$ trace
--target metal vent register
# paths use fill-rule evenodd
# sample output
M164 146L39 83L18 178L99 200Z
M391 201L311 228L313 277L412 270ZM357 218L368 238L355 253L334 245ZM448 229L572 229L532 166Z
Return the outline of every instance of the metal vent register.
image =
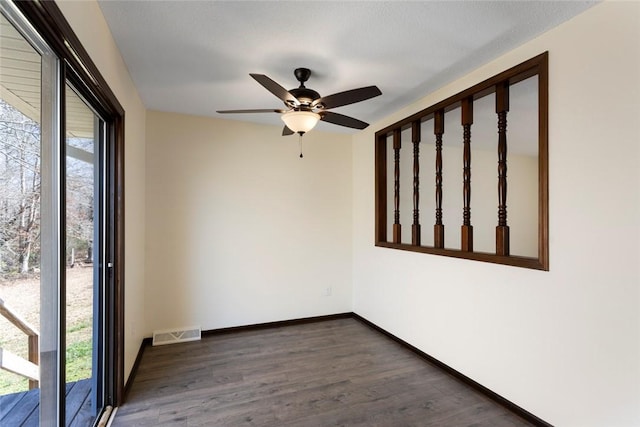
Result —
M154 331L152 345L154 346L200 340L201 338L201 328L197 326L192 327L188 327L157 331Z

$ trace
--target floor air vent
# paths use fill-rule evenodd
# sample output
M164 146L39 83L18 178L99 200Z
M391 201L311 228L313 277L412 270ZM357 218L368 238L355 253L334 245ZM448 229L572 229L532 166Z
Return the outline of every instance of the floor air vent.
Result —
M201 331L200 327L188 327L184 328L180 328L167 330L154 331L152 345L154 346L200 340L201 338Z

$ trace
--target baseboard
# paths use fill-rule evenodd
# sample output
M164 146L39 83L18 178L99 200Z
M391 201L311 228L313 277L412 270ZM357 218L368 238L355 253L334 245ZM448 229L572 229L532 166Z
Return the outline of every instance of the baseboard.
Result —
M553 427L552 425L498 394L442 362L410 344L387 331L370 321L356 313L352 313L352 317L393 340L422 358L429 363L437 367L472 388L478 391L515 414L538 427Z
M318 316L271 322L241 326L223 328L201 331L202 337L207 336L238 332L280 327L290 326L302 324L313 323L331 320L344 319L353 317L354 313L351 312L341 313L329 315Z
M125 385L124 390L122 402L125 402L132 386L138 370L144 351L146 347L151 345L152 341L152 338L148 337L142 340L138 353L129 376Z

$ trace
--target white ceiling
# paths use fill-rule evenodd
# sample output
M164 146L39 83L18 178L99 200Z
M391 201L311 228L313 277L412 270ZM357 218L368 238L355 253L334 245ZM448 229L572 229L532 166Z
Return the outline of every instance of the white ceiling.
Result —
M250 77L249 73L265 74L288 89L299 86L292 72L297 67L311 68L313 74L306 85L324 95L369 85L377 85L384 95L373 99L333 110L371 123L426 95L430 92L582 12L595 3L583 1L415 1L411 2L399 1L137 1L101 0L99 4L145 105L148 109L281 125L278 114L219 115L214 111L228 109L282 108L282 103ZM350 131L345 128L321 122L317 128L330 131Z

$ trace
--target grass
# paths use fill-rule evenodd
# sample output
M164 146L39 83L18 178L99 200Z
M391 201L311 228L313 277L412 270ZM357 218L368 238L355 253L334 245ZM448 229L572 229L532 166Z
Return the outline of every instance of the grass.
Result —
M91 377L92 373L92 306L93 302L92 283L92 269L88 268L67 269L67 286L66 373L66 382L72 382ZM34 278L0 282L0 297L17 313L27 320L35 329L39 331L39 278ZM0 315L0 347L26 359L27 355L27 337ZM0 395L9 394L28 390L28 380L8 371L0 370Z
M91 377L92 367L92 352L91 325L87 320L74 325L67 329L67 334L68 342L66 352L66 382L73 382ZM0 395L24 391L28 390L28 380L15 374L4 371L0 371ZM87 331L89 334L88 339L87 336Z
M19 376L3 370L0 374L0 395L3 395L17 392L24 391L28 389L28 380L23 378Z
M80 331L84 329L92 327L91 326L91 324L89 320L84 321L84 320L80 322L79 322L67 329L67 334L69 334Z
M91 339L74 343L68 346L66 350L66 382L73 382L91 377L92 359L92 342Z

